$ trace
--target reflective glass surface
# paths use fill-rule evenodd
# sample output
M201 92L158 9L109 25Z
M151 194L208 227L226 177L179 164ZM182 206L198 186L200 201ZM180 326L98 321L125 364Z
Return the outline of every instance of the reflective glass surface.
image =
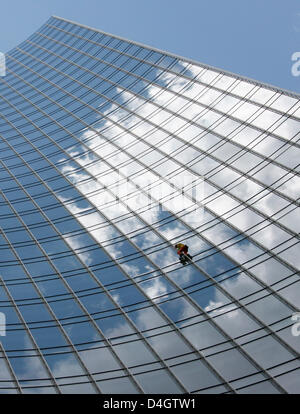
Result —
M0 393L299 393L299 344L297 322L300 318L299 247L300 145L299 96L64 20L52 16L36 33L6 55L6 76L0 77L0 246L2 251L0 269ZM182 264L174 246L179 242L188 245L192 260Z

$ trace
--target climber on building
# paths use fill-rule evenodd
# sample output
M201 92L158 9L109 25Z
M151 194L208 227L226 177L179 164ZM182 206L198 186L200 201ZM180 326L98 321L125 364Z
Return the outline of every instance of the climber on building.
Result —
M185 244L181 243L177 243L175 246L175 247L177 250L177 254L179 255L180 261L182 264L186 264L186 263L188 260L193 258L188 252L189 247Z

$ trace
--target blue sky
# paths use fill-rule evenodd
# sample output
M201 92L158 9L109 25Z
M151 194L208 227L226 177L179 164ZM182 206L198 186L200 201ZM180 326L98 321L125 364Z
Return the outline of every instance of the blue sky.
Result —
M1 3L0 30L0 51L6 52L26 38L37 29L52 15L56 15L170 52L286 89L300 93L300 77L292 74L292 57L295 52L300 52L300 2L296 0L184 0L25 0L10 0Z

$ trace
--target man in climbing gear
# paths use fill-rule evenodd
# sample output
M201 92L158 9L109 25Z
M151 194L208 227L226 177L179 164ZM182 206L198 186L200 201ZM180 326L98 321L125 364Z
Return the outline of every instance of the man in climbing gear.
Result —
M182 264L186 264L186 263L188 259L192 259L192 256L188 254L188 249L190 248L186 245L182 243L177 243L175 246L175 247L177 250L177 254L179 255L180 261Z

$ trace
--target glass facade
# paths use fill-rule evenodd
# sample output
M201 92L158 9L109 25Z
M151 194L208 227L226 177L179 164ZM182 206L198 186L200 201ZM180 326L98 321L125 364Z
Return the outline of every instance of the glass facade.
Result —
M0 246L0 310L5 331L0 331L0 393L300 393L300 339L296 323L300 311L299 250L300 142L300 101L297 95L129 41L53 16L32 36L6 55L6 74L0 78ZM174 247L177 242L188 244L193 260L182 266Z

